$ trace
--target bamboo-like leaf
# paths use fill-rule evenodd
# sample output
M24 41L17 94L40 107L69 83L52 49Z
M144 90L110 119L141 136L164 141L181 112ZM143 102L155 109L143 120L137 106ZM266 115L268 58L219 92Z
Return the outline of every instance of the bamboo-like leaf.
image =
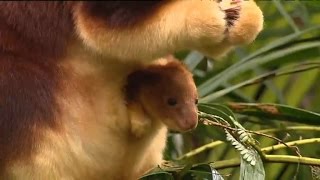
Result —
M200 100L201 103L205 103L210 102L239 88L249 85L257 83L264 81L268 79L290 74L302 72L314 69L318 69L320 68L320 64L315 62L311 62L310 64L306 64L298 66L290 70L286 70L281 69L269 72L250 79L245 81L229 87L225 89L218 91L202 98Z
M274 119L287 121L291 122L308 124L313 125L320 125L320 114L313 112L301 109L279 104L261 103L227 103L227 106L231 109L236 113L252 116L267 118L267 117L270 118Z
M234 114L231 109L226 106L222 104L214 103L200 103L199 106L203 106L202 105L211 107L217 109L221 111L229 117L231 116L232 118L236 119L235 115Z
M299 32L291 34L277 40L273 41L267 45L263 47L251 54L239 61L239 64L237 62L238 65L245 62L253 58L263 54L278 47L282 46L289 43L290 42L299 38L300 37L313 31L316 31L320 29L320 26L316 26L309 28ZM232 66L236 67L235 65Z
M184 62L188 67L192 72L199 63L200 63L204 56L205 55L198 53L200 52L194 51L192 51L192 52L188 54L188 55L184 60Z
M199 94L202 96L206 95L216 88L219 84L224 82L233 77L243 72L254 68L265 63L271 62L272 61L277 60L282 57L293 53L299 51L311 48L320 47L320 41L316 42L312 42L304 43L291 47L274 52L261 57L258 57L252 60L242 64L235 68L223 77L222 77L218 80L220 81L212 82L212 84L208 84L210 80L210 79L201 85L199 87Z
M217 88L222 83L233 77L243 71L256 67L258 65L269 62L277 58L279 58L294 52L310 48L319 46L319 44L308 44L308 42L298 45L274 52L261 58L256 58L259 56L277 47L282 46L296 39L301 36L310 32L311 31L320 29L320 25L297 33L295 33L287 36L271 43L271 44L267 45L254 53L234 64L227 69L221 72L215 76L207 80L198 87L200 96L206 95ZM254 63L247 64L246 61L253 61ZM243 66L247 68L238 68L240 67L244 67L240 65L245 65ZM258 61L257 63L254 61Z
M245 129L237 120L235 116L231 110L227 107L221 104L199 104L199 110L204 112L206 113L201 115L211 115L218 116L214 119L225 121L232 125L241 129Z
M217 108L213 106L211 106L207 104L200 104L198 105L199 111L201 111L207 114L214 115L221 118L222 119L216 119L219 120L223 120L229 123L230 124L234 124L233 120L233 116L231 116L227 113L224 112L224 111Z
M292 27L295 32L300 32L299 28L297 26L290 16L288 12L285 9L282 4L279 0L272 0L274 4L282 15L286 20L291 27Z

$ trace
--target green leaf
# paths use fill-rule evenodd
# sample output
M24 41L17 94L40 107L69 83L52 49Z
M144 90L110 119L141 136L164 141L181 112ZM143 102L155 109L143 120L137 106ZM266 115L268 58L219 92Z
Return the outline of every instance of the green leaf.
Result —
M293 85L291 82L290 87L291 88L287 88L286 95L287 100L287 104L291 106L298 106L305 97L305 96L308 92L313 87L316 82L317 78L318 80L319 68L312 71L310 71L294 77L295 78L295 82ZM297 84L300 87L298 88L297 89Z
M198 165L194 165L182 178L184 180L223 180L223 177L214 169L208 164L196 164Z
M217 81L211 84L208 84L210 80L210 79L198 87L200 96L206 95L216 88L219 85L216 83L222 83L235 76L245 71L250 70L258 66L272 61L277 60L282 57L302 50L316 47L320 47L320 41L318 42L312 42L304 43L291 47L274 52L261 57L258 57L252 60L247 62L240 65L236 68L234 68L232 72L230 72L223 77L218 80L220 81Z
M154 172L156 173L151 173L144 176L139 179L142 180L156 180L154 179L159 180L174 180L174 178L170 173L166 172Z
M314 69L319 69L320 67L320 66L319 62L311 62L310 64L306 63L305 64L301 64L298 66L297 66L290 70L284 69L279 69L274 71L268 72L264 74L258 76L247 80L237 84L221 90L213 93L200 99L200 102L207 103L205 102L210 102L235 90L242 87L253 84L258 83L262 81L265 81L266 79L273 78L285 75L302 72Z
M222 118L222 119L230 124L234 124L233 121L233 116L230 117L228 113L226 113L222 110L221 110L218 108L216 108L217 106L214 107L214 106L203 104L199 104L198 107L199 111L204 112L204 113L214 115L219 117Z
M293 29L296 32L300 32L299 28L297 26L291 17L285 9L279 0L273 0L273 2L274 4L282 15Z
M222 104L214 103L200 103L199 105L201 106L202 105L211 107L217 109L221 111L229 117L231 116L232 117L235 119L237 118L235 116L231 109L226 106Z
M320 125L320 114L313 112L301 109L288 106L279 104L263 103L227 103L227 106L231 109L236 113L252 116L267 118L269 118L297 123L301 123L313 125Z
M189 70L193 71L196 67L202 60L204 57L204 55L199 53L200 52L194 51L192 51L192 52L188 54L188 56L184 59L184 63L188 66Z
M311 31L320 29L320 25L312 28L299 32L301 33L296 33L292 34L273 42L258 50L254 53L234 64L225 70L221 72L215 76L207 80L198 87L200 96L204 96L208 94L214 90L222 84L231 78L246 70L253 68L264 63L266 63L294 52L299 51L310 48L319 46L319 42L316 44L305 44L305 43L291 47L268 54L263 57L257 57L271 50L284 45ZM246 63L250 61L252 63ZM313 43L315 42L310 42Z
M232 67L236 67L238 65L248 61L255 57L256 57L277 48L285 45L295 40L304 35L316 30L320 30L320 26L315 26L304 30L297 33L294 33L278 39L273 41L267 45L257 50L251 54L246 57L245 57L238 62L233 65L232 66Z

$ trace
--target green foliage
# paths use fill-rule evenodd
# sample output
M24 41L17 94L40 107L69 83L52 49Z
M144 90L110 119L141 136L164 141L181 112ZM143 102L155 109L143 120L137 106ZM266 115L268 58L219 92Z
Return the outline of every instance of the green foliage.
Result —
M263 31L252 45L237 48L222 60L218 61L211 61L197 52L184 52L176 55L185 62L193 73L200 94L199 115L199 125L196 130L181 135L183 139L176 138L179 134L170 134L165 158L173 164L164 164L143 177L143 179L258 179L319 179L320 169L320 107L320 80L319 76L320 58L320 3L315 1L285 1L274 0L270 1L257 1L265 16L265 26ZM182 142L183 146L176 146Z

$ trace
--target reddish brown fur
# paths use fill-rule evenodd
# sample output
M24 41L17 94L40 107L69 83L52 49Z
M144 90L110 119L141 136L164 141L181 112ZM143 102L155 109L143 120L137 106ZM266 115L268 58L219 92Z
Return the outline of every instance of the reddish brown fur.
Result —
M143 69L138 70L129 75L128 79L128 83L126 87L127 101L129 105L134 104L139 104L144 109L144 113L153 121L162 121L169 129L179 131L187 131L193 129L197 123L197 109L196 105L198 96L196 87L191 74L183 63L171 58L169 62L165 64L155 64L148 66ZM176 104L170 105L169 99L174 100Z
M132 73L128 76L128 83L126 87L127 100L128 102L136 100L137 96L143 87L150 86L154 85L160 82L164 78L168 77L173 76L178 73L178 77L183 76L190 76L191 74L187 69L184 64L180 62L177 60L173 60L171 56L171 61L166 64L165 66L161 65L155 64L148 66L143 69L138 70Z
M78 4L75 2L0 2L0 9L0 118L0 168L1 170L9 163L19 160L30 158L41 136L42 129L49 128L56 129L60 127L57 118L59 110L55 99L56 93L63 83L63 74L67 71L58 67L57 64L64 56L68 45L76 38L72 16L72 9ZM137 14L135 10L139 7L139 12L147 12L150 6L154 7L154 3L142 3L143 6L137 6L131 3L104 2L105 6L95 2L85 2L84 4L88 6L91 12L106 13L102 16L111 22L109 22L110 27L125 26L135 24L143 19L143 14ZM127 7L131 11L124 11ZM132 16L131 12L139 17Z
M16 160L28 160L36 149L37 143L41 136L41 130L47 128L57 129L60 126L55 117L59 109L56 105L54 96L60 85L62 76L62 70L57 67L56 62L62 56L67 44L68 37L71 33L72 27L70 12L66 9L62 8L63 3L57 2L50 4L42 2L1 2L0 7L0 45L1 49L0 54L0 115L0 169L1 169ZM61 18L61 16L69 17L69 18Z
M20 53L21 57L31 56L34 61L47 61L50 59L56 59L62 56L73 31L73 24L72 20L71 7L64 2L12 2L1 2L0 7L0 16L1 24L0 28L1 36L1 47L6 51L10 51L14 53Z
M54 117L58 110L53 95L59 85L58 78L59 73L57 68L54 68L54 64L47 63L27 62L26 59L18 56L1 54L0 62L0 95L1 93L0 102L0 169L8 163L18 159L25 160L36 150L35 146L38 138L41 137L40 130L43 128L50 128L57 129L58 125Z

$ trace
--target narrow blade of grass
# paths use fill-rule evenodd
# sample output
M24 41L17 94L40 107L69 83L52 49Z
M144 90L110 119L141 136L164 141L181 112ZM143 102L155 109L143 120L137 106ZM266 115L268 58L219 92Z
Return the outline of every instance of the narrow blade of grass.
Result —
M301 109L288 106L279 104L261 103L227 103L226 105L236 113L250 116L269 118L277 120L281 120L289 122L298 123L308 124L311 125L320 125L320 114L313 112Z

